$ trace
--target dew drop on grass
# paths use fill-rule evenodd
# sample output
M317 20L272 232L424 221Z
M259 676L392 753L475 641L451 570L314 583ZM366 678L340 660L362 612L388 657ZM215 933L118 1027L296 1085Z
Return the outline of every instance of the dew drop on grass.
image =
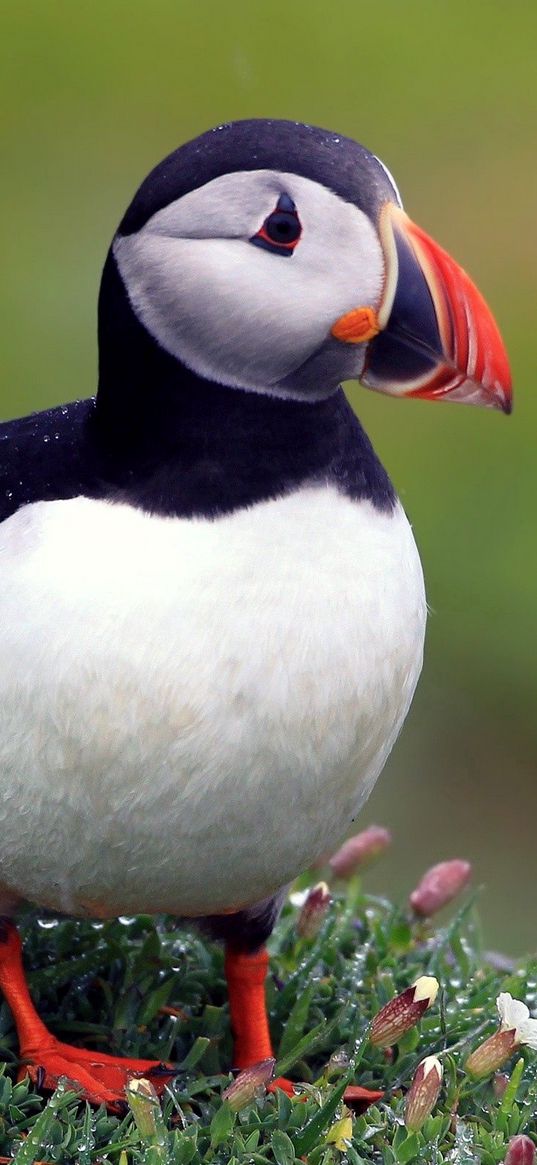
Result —
M537 997L537 982L532 979L528 979L524 993L524 1000L530 1007L534 1005Z

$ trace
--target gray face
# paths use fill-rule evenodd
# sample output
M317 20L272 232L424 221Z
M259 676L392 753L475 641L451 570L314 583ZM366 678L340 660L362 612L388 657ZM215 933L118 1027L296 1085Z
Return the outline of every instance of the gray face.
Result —
M348 344L331 338L330 329L343 314L363 305L379 310L385 279L385 264L377 232L368 215L320 184L292 173L259 170L228 173L184 195L153 215L137 233L117 236L112 249L135 314L161 346L199 375L222 384L282 396L319 398L331 392L343 378L360 378L365 358L365 344ZM291 256L262 249L251 242L284 194L293 201L302 228L300 238Z

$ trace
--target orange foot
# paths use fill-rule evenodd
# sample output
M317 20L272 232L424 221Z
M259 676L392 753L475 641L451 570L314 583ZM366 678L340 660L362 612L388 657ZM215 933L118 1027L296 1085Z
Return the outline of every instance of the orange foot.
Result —
M110 1111L120 1112L125 1104L125 1086L133 1076L149 1076L158 1094L176 1071L172 1066L145 1059L127 1059L71 1046L56 1039L42 1022L36 1012L29 993L23 968L20 939L14 925L2 919L0 931L0 987L13 1014L20 1043L20 1057L24 1062L18 1077L29 1075L39 1088L53 1090L63 1075L84 1098L94 1104L105 1103Z
M343 1095L343 1101L348 1105L354 1108L359 1112L365 1112L368 1106L376 1102L383 1097L384 1093L382 1091L372 1090L356 1085L350 1085L346 1089ZM278 1088L291 1097L296 1096L296 1087L301 1087L285 1077L278 1077L270 1082L267 1088L268 1093L274 1093ZM299 1099L307 1099L304 1093Z
M117 1057L72 1046L62 1042L47 1032L48 1040L37 1046L21 1049L21 1057L27 1062L20 1069L19 1080L27 1074L40 1090L54 1090L60 1077L65 1077L82 1098L93 1104L105 1103L110 1112L120 1113L125 1105L125 1087L131 1079L143 1076L149 1078L159 1096L176 1070L171 1066L149 1060Z

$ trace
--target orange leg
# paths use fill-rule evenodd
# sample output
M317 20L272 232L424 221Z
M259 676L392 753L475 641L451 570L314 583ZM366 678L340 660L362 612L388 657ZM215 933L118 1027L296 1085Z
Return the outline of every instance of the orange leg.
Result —
M265 998L265 985L269 964L269 956L265 948L253 955L248 955L229 948L226 949L225 969L228 991L231 1026L234 1038L234 1068L243 1069L267 1058L273 1057Z
M225 969L228 991L231 1025L234 1037L234 1067L244 1069L273 1056L265 998L265 983L270 959L265 948L253 955L244 954L228 946L226 950ZM382 1097L382 1091L365 1089L359 1086L348 1086L343 1098L347 1103L358 1105L362 1110ZM289 1095L294 1095L294 1087L292 1082L283 1077L277 1077L269 1086L270 1092L280 1087Z
M27 1062L20 1075L28 1074L41 1087L54 1090L61 1075L67 1077L84 1098L95 1104L105 1103L112 1111L125 1101L125 1085L132 1076L150 1075L157 1092L161 1092L167 1080L174 1074L174 1069L149 1060L120 1058L71 1046L56 1039L39 1018L29 993L22 962L21 942L14 924L2 920L0 926L0 987L13 1014L19 1040L21 1060Z

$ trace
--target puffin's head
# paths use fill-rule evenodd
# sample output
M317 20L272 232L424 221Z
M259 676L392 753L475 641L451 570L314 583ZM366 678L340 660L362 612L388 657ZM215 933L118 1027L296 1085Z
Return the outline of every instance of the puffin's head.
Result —
M261 120L225 124L178 149L153 170L137 192L113 241L102 290L113 266L137 322L161 350L205 380L276 396L314 400L331 394L343 379L357 378L368 387L394 395L460 400L510 410L511 388L506 354L492 315L465 272L404 214L396 185L382 162L357 143L319 129L290 122Z

